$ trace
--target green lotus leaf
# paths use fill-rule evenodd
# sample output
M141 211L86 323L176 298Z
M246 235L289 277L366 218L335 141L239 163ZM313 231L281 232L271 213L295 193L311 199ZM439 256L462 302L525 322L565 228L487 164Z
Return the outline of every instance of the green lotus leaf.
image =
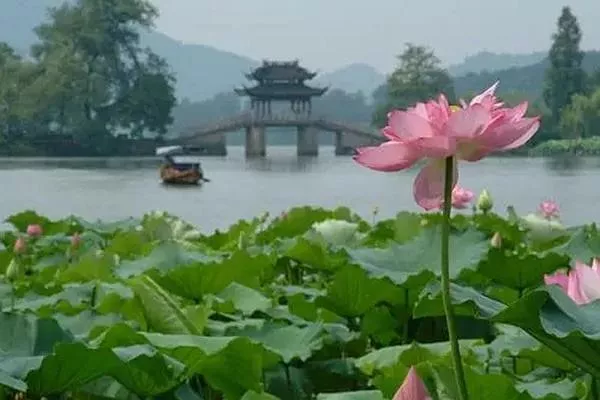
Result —
M399 285L422 286L435 274L439 274L441 262L440 256L441 240L440 230L436 227L425 230L418 236L405 244L390 243L384 248L365 248L348 250L352 261L363 268L371 276L377 278L388 278ZM486 255L489 248L489 242L483 234L473 229L453 234L450 239L450 247L457 250L450 253L450 268L452 277L458 277L464 269L473 269Z
M508 324L521 328L537 340L571 363L589 373L600 378L600 347L598 343L600 339L600 321L597 317L600 312L600 301L581 306L576 305L560 288L554 285L541 287L528 293L513 304L507 305L489 298L472 288L452 284L451 295L454 303L468 306L476 317L494 322ZM424 298L439 297L439 285L435 284L428 288ZM415 316L421 316L418 304L415 309Z
M142 275L132 280L131 285L143 308L146 320L152 329L158 332L164 333L183 334L200 334L199 330L187 316L181 307L172 296L153 280L150 277Z
M361 391L338 393L320 394L317 396L317 400L385 400L384 396L380 391L370 390Z

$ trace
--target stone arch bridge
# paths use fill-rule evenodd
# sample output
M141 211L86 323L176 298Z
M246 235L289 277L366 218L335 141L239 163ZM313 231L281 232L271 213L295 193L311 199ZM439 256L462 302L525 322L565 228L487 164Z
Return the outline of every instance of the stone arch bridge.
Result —
M319 147L318 138L321 131L330 132L335 135L335 155L346 155L353 154L356 147L372 145L376 145L386 140L381 134L375 131L330 120L325 118L290 115L257 117L251 113L247 113L230 118L209 126L192 129L185 133L180 137L169 142L171 144L187 145L204 148L208 154L219 155L226 155L226 135L231 132L246 130L245 152L247 157L261 157L266 155L266 149L267 145L265 132L267 128L296 127L297 135L297 154L301 156L318 156Z

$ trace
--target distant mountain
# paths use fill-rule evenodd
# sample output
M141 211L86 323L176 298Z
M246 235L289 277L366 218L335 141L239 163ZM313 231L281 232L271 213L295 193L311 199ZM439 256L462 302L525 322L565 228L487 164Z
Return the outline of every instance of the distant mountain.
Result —
M247 82L244 74L259 64L258 61L214 48L209 46L196 44L186 44L171 38L157 31L146 32L142 37L142 43L167 60L177 79L176 90L177 96L182 99L187 98L193 101L198 101L210 98L219 93L233 91L234 87Z
M246 82L244 74L260 63L256 60L221 50L205 45L183 43L156 31L142 33L142 44L151 48L158 54L167 60L177 79L176 92L180 99L187 98L193 101L199 101L211 98L219 93L232 91L234 87ZM0 39L7 42L20 53L24 55L28 53L30 47L37 39L33 29L45 20L48 8L62 4L64 0L2 0L0 19ZM365 64L353 64L338 70L318 76L318 84L324 84L334 88L339 88L349 92L363 91L369 99L370 94L384 79L383 75L372 67ZM13 22L19 20L19 25Z
M370 65L362 63L355 63L331 72L320 75L315 78L315 82L321 85L326 85L333 89L341 89L347 92L363 92L370 101L372 92L385 81L386 76Z
M186 44L171 38L159 32L152 31L143 33L142 42L168 61L177 79L177 96L181 99L187 98L192 101L200 101L209 99L220 93L231 92L234 87L247 82L243 74L259 64L260 61L200 44ZM486 51L467 57L462 63L450 66L449 71L455 78L456 93L463 95L481 90L497 79L502 80L501 91L521 91L538 98L542 89L544 72L547 66L544 52L521 54L492 53ZM36 39L33 29L46 19L48 7L60 5L64 0L1 0L0 25L0 40L4 40L21 53L26 53ZM362 91L369 101L374 89L385 82L385 76L370 65L362 63L355 63L334 71L320 74L315 80L315 84L329 86L333 89L341 89L348 92ZM587 53L584 63L586 69L590 71L600 66L600 52L591 51Z
M535 64L546 58L548 52L538 52L523 54L495 53L484 51L471 56L466 57L462 63L458 64L452 65L447 68L451 75L455 77L459 77L471 73L478 73L486 71L491 72L517 67L523 67Z
M455 89L458 96L466 96L480 91L488 87L493 83L499 79L500 85L499 93L515 92L519 92L524 94L532 100L537 99L542 95L545 72L549 65L547 58L543 60L531 65L519 67L514 67L491 72L487 71L476 73L471 73L454 79ZM591 73L600 68L600 51L587 51L583 61L583 67L587 72Z

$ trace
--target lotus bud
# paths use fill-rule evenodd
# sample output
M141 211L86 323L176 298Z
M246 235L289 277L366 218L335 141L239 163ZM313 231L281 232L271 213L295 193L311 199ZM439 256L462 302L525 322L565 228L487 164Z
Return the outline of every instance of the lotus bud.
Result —
M312 224L313 229L329 244L342 246L343 245L347 245L356 241L356 240L360 240L360 235L358 231L358 224L342 220L329 219L324 221Z
M490 243L492 247L496 248L500 248L502 245L502 238L498 231L496 232L491 239Z
M26 250L26 242L24 238L22 237L20 237L15 241L13 251L17 254L23 254Z
M411 367L403 383L394 396L392 400L432 400L423 382L418 375L414 367Z
M487 189L483 189L478 198L476 206L478 207L476 208L484 213L485 213L489 212L493 207L494 204L491 196Z
M16 259L13 258L7 268L5 274L6 278L10 281L17 279L21 272L21 267L19 263Z
M31 237L38 237L42 235L43 231L41 226L37 224L29 224L27 228L27 235Z
M81 237L79 233L76 232L71 238L71 246L73 249L77 249L79 246L81 241Z
M244 249L248 247L249 240L247 235L245 232L241 232L239 235L238 240L238 248L240 249Z

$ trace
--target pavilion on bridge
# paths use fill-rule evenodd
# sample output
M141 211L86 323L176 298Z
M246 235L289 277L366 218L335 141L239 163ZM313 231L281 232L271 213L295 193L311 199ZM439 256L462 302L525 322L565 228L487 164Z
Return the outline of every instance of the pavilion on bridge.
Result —
M248 96L251 100L251 107L256 118L272 117L272 101L289 101L292 112L296 115L310 117L312 109L312 98L322 96L329 88L317 88L306 85L305 81L312 80L317 74L300 66L296 60L285 62L275 62L263 61L262 65L245 75L248 80L256 82L253 87L245 87L234 89L239 96Z

